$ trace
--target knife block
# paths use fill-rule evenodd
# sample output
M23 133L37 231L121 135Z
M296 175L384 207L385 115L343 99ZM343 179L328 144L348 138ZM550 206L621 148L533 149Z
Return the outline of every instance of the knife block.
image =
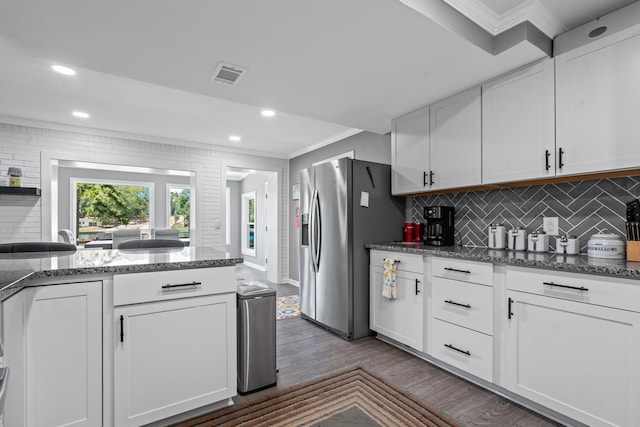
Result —
M633 261L640 262L640 241L627 241L627 260L629 261Z

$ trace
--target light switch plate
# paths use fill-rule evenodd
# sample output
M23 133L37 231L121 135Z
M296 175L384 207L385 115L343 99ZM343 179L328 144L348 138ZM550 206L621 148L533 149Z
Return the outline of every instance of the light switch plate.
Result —
M543 217L543 231L547 234L553 236L557 236L559 233L559 226L558 217Z

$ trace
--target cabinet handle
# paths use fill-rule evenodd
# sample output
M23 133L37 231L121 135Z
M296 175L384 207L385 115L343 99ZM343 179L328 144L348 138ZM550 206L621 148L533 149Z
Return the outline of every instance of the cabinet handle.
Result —
M394 264L398 264L402 262L399 260L394 260ZM388 259L385 259L387 258L383 259L385 261Z
M550 151L548 149L546 150L545 151L545 167L547 171L551 168L550 167L549 159L551 155Z
M425 186L425 188L428 184L429 185L427 181L427 172L425 172L427 171L423 172L423 186Z
M551 282L543 282L543 285L546 285L554 287L558 287L563 288L576 290L583 291L587 292L589 289L582 286L578 287L574 286L564 285Z
M203 283L194 281L195 282L190 283L178 284L173 285L169 284L162 286L162 289L166 291L167 290L171 290L175 288L190 287L194 287L203 285L201 284Z
M564 165L563 160L563 158L564 150L560 147L558 150L559 159L558 160L559 169L562 169Z
M454 346L450 344L444 344L444 346L448 348L469 356L471 356L471 354L467 349L467 351L459 349Z
M120 342L123 343L124 341L124 318L122 314L120 317Z
M445 267L444 270L455 272L463 273L467 274L471 274L471 271L467 270L462 270L453 268Z
M468 304L463 304L456 302L452 300L445 300L444 302L448 304L449 304L462 307L469 309L471 309L471 306Z
M509 298L508 299L508 319L511 319L513 315L512 308L513 299Z
M434 185L435 181L433 179L434 173L435 172L431 171L429 173L430 186Z
M419 279L415 279L415 294L418 295L419 295L420 292L419 287L420 280Z

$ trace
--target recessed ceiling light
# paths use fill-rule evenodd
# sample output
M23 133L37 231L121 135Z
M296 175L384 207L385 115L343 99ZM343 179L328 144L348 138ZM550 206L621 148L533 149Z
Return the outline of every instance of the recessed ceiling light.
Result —
M68 67L60 65L52 65L52 69L57 72L62 74L71 76L76 75L76 71Z
M276 114L274 110L266 109L265 109L261 111L261 114L266 117L272 117Z
M72 112L72 115L78 118L81 118L86 119L90 117L90 116L88 113L79 111L76 111Z
M231 135L230 137L229 135L229 140L235 142L239 142L241 140L240 136L235 135Z

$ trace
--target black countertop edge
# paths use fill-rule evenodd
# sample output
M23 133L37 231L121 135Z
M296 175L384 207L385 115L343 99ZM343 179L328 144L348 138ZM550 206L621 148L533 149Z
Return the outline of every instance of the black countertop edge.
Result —
M421 244L389 242L391 243L376 243L366 244L365 248L406 253L454 258L476 261L552 270L587 274L591 274L640 280L640 262L634 262L623 260L600 259L589 258L586 254L574 255L557 254L552 252L542 253L534 253L522 251L499 250L476 247L463 247L459 246L439 247L426 246Z

